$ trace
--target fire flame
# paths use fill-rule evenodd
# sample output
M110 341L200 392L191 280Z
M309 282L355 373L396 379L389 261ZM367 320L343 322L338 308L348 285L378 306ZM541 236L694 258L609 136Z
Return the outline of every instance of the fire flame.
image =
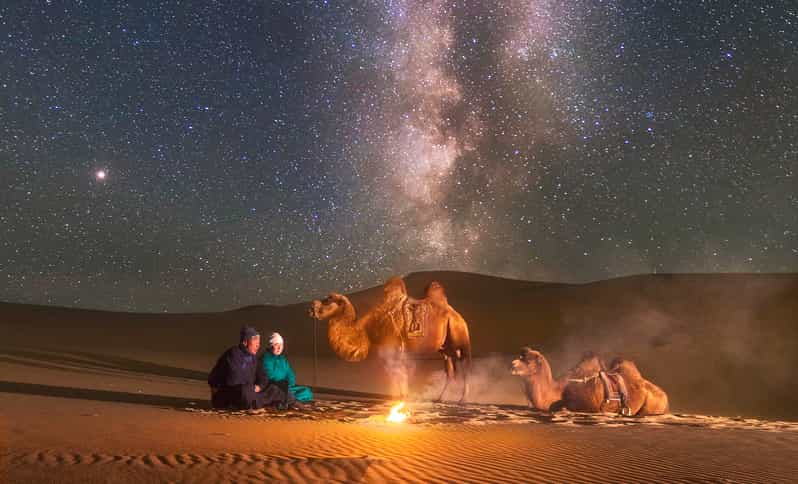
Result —
M388 417L385 419L389 422L400 423L404 421L410 415L408 411L404 410L405 403L400 401L391 408Z

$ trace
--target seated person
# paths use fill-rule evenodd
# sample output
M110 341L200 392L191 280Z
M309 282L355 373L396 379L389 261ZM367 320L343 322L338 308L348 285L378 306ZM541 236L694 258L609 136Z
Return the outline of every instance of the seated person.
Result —
M297 386L295 380L295 374L286 357L282 354L284 349L284 341L282 337L279 333L273 333L269 339L270 346L264 354L262 366L268 378L276 384L286 388L298 401L305 402L313 401L313 395L310 387Z
M208 383L211 388L211 399L213 407L219 409L256 409L273 405L279 408L287 408L294 400L289 393L278 386L270 383L256 357L260 344L260 334L253 328L245 325L240 332L239 344L228 349L218 360L208 377Z

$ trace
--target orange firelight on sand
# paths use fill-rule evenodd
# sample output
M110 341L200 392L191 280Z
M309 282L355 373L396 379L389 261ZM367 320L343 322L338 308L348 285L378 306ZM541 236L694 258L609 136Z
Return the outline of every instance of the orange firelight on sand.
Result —
M391 408L389 414L386 419L386 421L396 423L400 423L404 421L410 415L408 411L404 410L405 406L405 403L400 401Z

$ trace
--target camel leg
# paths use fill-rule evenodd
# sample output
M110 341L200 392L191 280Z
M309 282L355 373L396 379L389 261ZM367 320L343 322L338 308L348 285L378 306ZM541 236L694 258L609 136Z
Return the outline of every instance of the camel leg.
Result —
M399 381L398 381L400 392L400 400L406 400L409 394L408 383L408 378L406 365L402 364L401 369L399 373Z
M462 404L467 399L469 392L469 381L468 381L470 369L470 355L463 351L457 349L457 355L458 359L457 364L457 369L459 373L462 373L463 381L463 388L461 396L458 403Z
M404 365L394 364L397 365L389 369L389 372L393 386L398 392L398 396L400 400L406 400L409 394L409 390L407 370Z
M436 400L435 398L435 402L441 402L446 391L450 383L454 378L455 373L453 359L448 355L444 355L444 361L446 377L445 382L440 394Z
M463 372L463 388L460 400L459 401L461 404L465 402L469 394L469 389L470 391L468 377L469 377L468 373L468 369Z
M390 379L392 396L398 394L399 400L405 400L409 394L408 387L408 382L409 378L406 357L401 348L397 351L383 354L383 360L384 370Z
M409 393L409 389L408 380L409 380L407 364L407 357L405 352L404 343L400 346L400 352L398 364L399 369L398 378L398 382L400 394L400 399L404 401L408 398Z

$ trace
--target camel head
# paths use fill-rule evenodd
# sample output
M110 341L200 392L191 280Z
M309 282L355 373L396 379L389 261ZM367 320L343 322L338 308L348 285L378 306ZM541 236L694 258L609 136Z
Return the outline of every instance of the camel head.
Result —
M319 320L326 320L336 315L344 309L344 296L337 293L331 293L328 297L323 300L316 300L312 301L309 311L309 315L313 318Z
M528 347L523 347L518 358L512 361L511 366L511 374L517 376L523 377L536 375L540 372L544 365L545 359L541 353Z
M356 321L354 308L349 300L344 295L337 293L332 293L323 300L314 300L309 309L309 315L315 319L328 321L328 342L335 353L344 360L352 362L361 361L366 358L369 352L370 342L363 325Z

